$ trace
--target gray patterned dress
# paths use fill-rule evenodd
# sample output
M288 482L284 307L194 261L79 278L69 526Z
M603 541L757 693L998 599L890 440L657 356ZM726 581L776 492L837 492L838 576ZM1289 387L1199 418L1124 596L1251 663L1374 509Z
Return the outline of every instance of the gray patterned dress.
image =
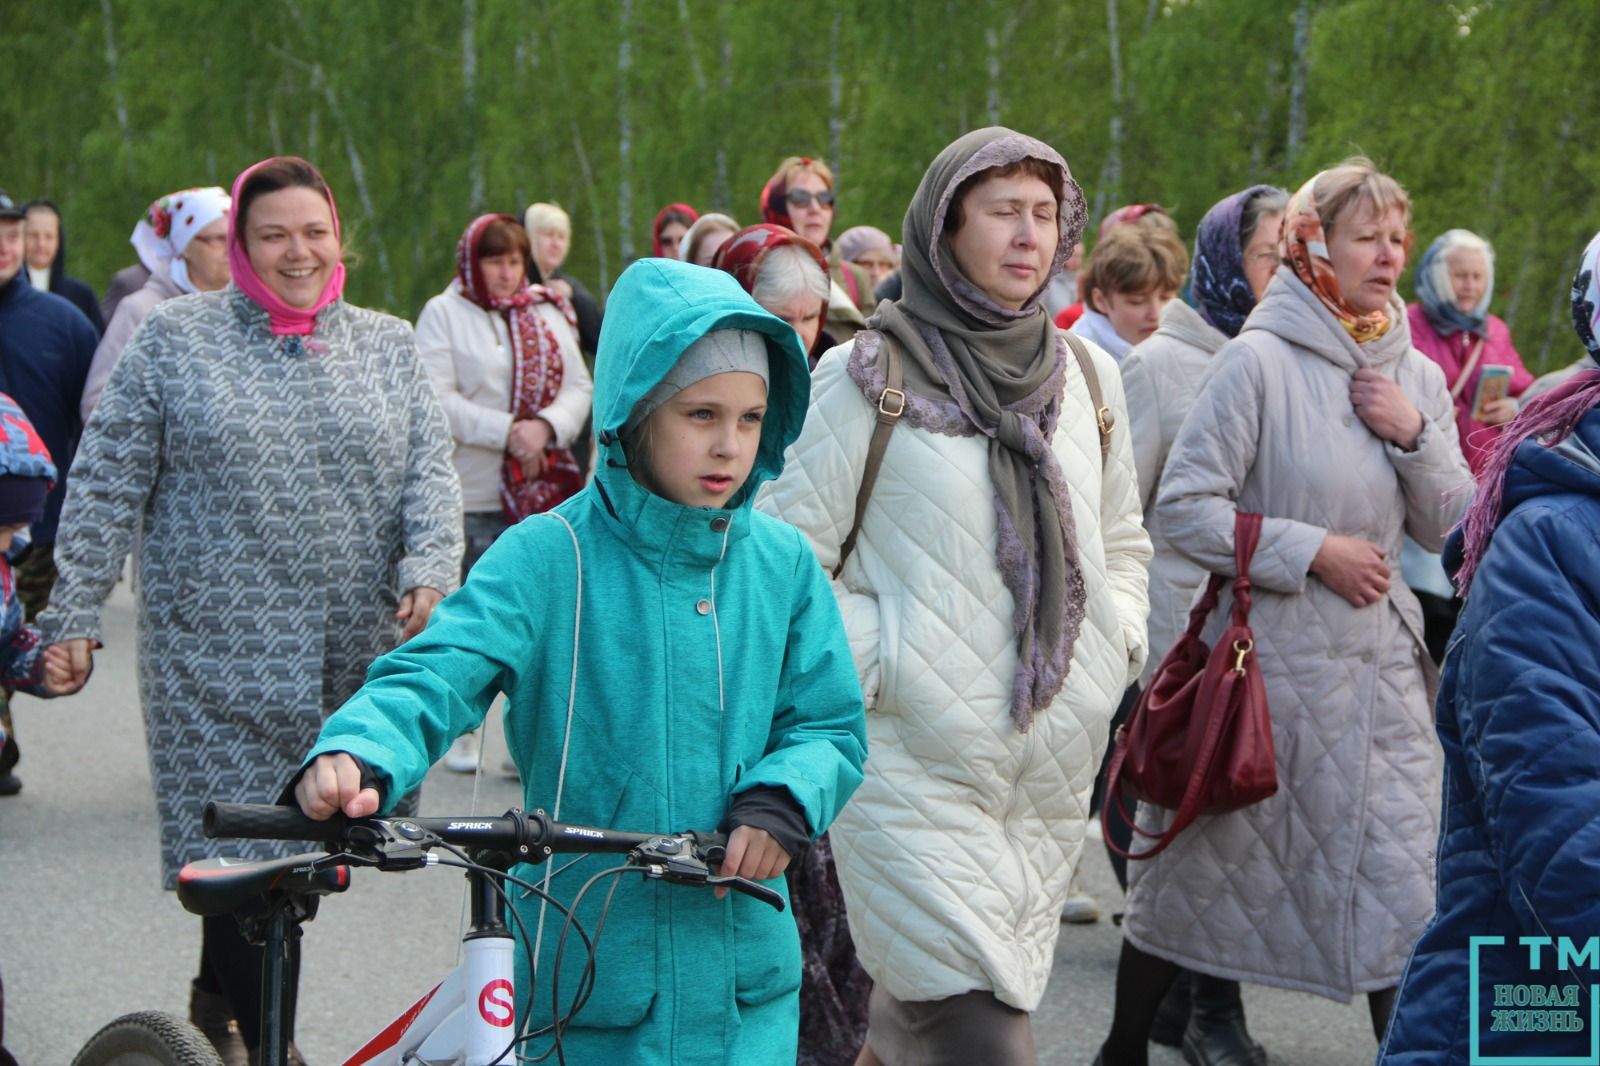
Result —
M368 665L399 638L394 615L400 595L413 587L455 588L461 553L461 499L446 421L416 354L411 327L397 318L336 302L323 309L310 338L272 336L265 311L233 286L223 291L175 298L154 308L128 346L89 423L74 465L56 550L61 577L41 625L50 641L100 637L100 609L120 573L137 525L144 527L138 560L139 683L162 835L162 873L170 889L182 864L218 851L201 833L200 814L207 798L271 803L320 731L321 720L361 687ZM268 842L228 841L227 852L261 859L295 850Z

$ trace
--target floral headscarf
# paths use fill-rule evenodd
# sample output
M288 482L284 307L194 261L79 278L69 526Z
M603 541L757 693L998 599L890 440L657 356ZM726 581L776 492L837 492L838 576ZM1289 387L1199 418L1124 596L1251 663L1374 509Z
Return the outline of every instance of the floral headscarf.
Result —
M1383 308L1364 315L1356 311L1344 301L1328 252L1324 228L1318 212L1313 189L1321 173L1306 182L1291 198L1285 214L1282 242L1282 257L1357 343L1368 343L1386 335L1392 324Z
M227 191L217 186L186 189L163 196L152 202L135 227L130 239L143 265L153 273L166 272L186 294L195 291L181 257L196 234L216 220L227 217L231 208L231 199Z
M1142 204L1128 204L1113 210L1101 220L1096 235L1096 244L1112 230L1121 225L1134 223L1145 216L1153 214L1170 217L1166 209L1158 203L1146 203Z

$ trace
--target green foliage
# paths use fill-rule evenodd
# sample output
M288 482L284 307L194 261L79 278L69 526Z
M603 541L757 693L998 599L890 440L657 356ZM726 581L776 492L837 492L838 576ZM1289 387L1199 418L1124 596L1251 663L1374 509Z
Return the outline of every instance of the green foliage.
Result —
M1412 191L1419 247L1453 225L1479 230L1498 248L1496 304L1531 364L1548 369L1577 356L1565 321L1567 284L1581 246L1599 224L1600 125L1588 84L1600 43L1600 5L1577 0L895 0L800 5L727 0L391 0L223 2L203 14L177 0L60 0L14 7L0 42L0 69L16 72L0 110L9 149L0 182L16 196L56 198L69 224L73 272L100 286L132 259L125 235L155 195L194 184L227 184L242 167L271 153L294 152L317 161L335 188L359 264L351 274L350 299L410 316L450 277L457 235L479 210L520 211L535 198L559 201L575 219L571 271L592 284L613 282L626 256L648 250L648 225L659 205L679 199L756 221L760 186L785 154L827 155L841 176L838 229L865 221L895 232L928 160L961 131L999 120L1060 148L1093 205L1153 200L1168 204L1186 234L1220 196L1262 179L1293 188L1322 166L1359 151L1373 156ZM1122 105L1114 102L1108 7L1115 4ZM1300 144L1290 145L1296 82L1305 92ZM1296 17L1303 9L1307 31L1297 52Z

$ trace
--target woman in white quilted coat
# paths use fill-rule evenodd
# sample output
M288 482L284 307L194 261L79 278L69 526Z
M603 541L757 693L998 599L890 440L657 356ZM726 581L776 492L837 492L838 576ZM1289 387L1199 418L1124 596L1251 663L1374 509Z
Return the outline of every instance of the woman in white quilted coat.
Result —
M999 127L965 134L933 160L904 219L903 299L883 306L850 345L828 351L816 367L808 422L761 506L805 531L823 566L834 569L851 526L881 403L892 410L899 398L885 393L892 351L904 373L904 415L891 435L854 546L834 582L869 706L867 779L830 830L853 937L874 982L865 1063L1035 1063L1030 1017L1049 977L1061 903L1082 846L1090 790L1117 700L1144 663L1148 539L1142 525L1119 377L1109 355L1085 346L1117 427L1104 457L1088 381L1038 303L1046 284L1071 252L1083 226L1083 197L1061 157L1046 144Z
M1168 456L1156 511L1170 544L1213 573L1232 573L1235 510L1262 513L1266 520L1250 572L1255 591L1251 623L1272 717L1280 789L1270 799L1231 814L1201 819L1154 861L1132 864L1113 1028L1102 1052L1105 1066L1144 1063L1150 1022L1177 969L1306 991L1342 1000L1367 993L1375 1033L1382 1033L1409 950L1433 911L1438 782L1430 706L1434 676L1416 597L1394 576L1403 532L1436 552L1463 509L1473 482L1457 443L1453 410L1441 370L1411 346L1404 304L1393 294L1407 251L1410 202L1401 186L1364 160L1351 160L1308 181L1291 200L1284 221L1283 264L1237 338L1222 348ZM1152 832L1165 826L1169 813L1140 806L1139 824ZM1213 639L1229 609L1226 592L1205 635Z

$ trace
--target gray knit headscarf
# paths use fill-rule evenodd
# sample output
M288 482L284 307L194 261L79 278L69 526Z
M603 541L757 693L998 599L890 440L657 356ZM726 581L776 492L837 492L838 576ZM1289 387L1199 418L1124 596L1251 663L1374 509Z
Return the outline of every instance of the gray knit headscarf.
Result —
M1052 449L1065 379L1066 346L1039 302L1045 287L1070 256L1085 224L1085 201L1063 158L1045 143L1000 126L967 133L940 153L927 170L903 221L902 299L882 305L855 339L848 372L874 406L885 388L883 335L892 336L904 354L905 419L912 425L944 436L988 436L989 465L998 524L997 565L1013 600L1019 664L1013 687L1012 719L1021 731L1029 730L1034 714L1048 707L1064 685L1085 611L1086 591L1079 560L1070 492ZM1052 267L1035 292L1018 311L1001 307L961 273L943 226L956 191L968 177L1027 159L1039 160L1059 169L1058 242Z

